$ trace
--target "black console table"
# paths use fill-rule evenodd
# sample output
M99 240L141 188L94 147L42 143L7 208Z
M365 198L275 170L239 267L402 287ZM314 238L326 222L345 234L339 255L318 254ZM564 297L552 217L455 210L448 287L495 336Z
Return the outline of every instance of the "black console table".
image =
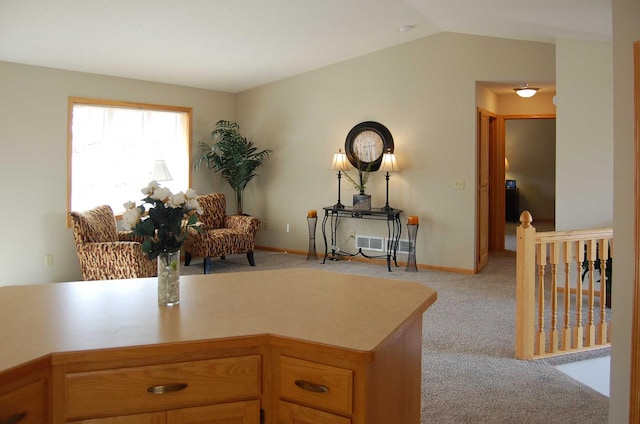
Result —
M391 260L392 258L397 268L397 250L401 232L401 228L400 215L402 210L397 209L383 210L380 208L373 208L370 210L358 210L351 207L337 208L331 206L323 208L325 213L322 225L322 230L325 246L324 265L329 255L329 248L326 230L327 222L330 221L330 227L331 253L332 257L345 256L354 256L361 255L366 258L372 259L381 258L386 258L388 269L391 273ZM342 250L337 247L337 239L336 234L340 218L370 219L386 221L388 239L393 242L387 244L387 250L386 255L371 256L364 253L360 247L356 253L349 253Z

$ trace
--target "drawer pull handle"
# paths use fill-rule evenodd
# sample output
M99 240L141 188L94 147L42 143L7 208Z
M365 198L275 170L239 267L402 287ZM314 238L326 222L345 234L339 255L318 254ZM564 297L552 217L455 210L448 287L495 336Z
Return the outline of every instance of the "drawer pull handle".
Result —
M147 391L153 394L163 394L180 391L186 389L188 385L184 383L174 383L176 384L159 385L148 387Z
M7 419L0 422L0 424L16 424L20 422L24 418L25 418L27 414L23 412L24 413L18 413L13 415Z
M323 385L321 385L313 383L303 380L296 380L295 382L296 386L297 386L302 389L305 390L316 393L325 393L329 392L329 388Z

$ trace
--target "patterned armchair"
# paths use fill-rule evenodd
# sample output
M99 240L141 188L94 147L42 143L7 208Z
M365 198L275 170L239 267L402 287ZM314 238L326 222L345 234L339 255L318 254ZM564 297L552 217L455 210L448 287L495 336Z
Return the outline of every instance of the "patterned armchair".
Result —
M189 266L192 256L204 257L204 274L209 274L211 270L211 258L216 257L224 259L226 255L246 253L250 265L255 266L253 251L254 250L256 233L260 225L260 220L254 217L242 215L226 215L226 203L224 194L218 193L198 196L198 201L204 213L198 217L202 225L202 233L191 228L184 245L185 259L185 266Z
M157 262L149 260L141 249L141 239L135 237L124 231L118 231L114 215L110 206L104 205L85 212L69 212L68 216L71 221L78 259L80 263L82 274L84 280L100 280L150 277L157 275Z

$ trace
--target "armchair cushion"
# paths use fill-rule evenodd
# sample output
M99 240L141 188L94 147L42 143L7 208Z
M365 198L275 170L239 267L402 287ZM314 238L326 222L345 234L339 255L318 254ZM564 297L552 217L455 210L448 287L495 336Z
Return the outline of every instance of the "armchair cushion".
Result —
M199 220L202 224L202 229L206 231L224 227L224 223L226 212L226 202L224 194L220 193L214 193L206 195L202 195L198 197L198 201L204 213L199 216Z
M157 275L157 262L149 260L142 251L141 240L125 232L118 232L112 210L109 206L103 205L86 212L70 212L68 216L71 221L78 259L80 263L82 274L84 280L99 280L150 277Z
M116 223L114 215L110 206L103 205L88 211L82 212L70 212L70 218L72 219L74 230L74 236L76 243L91 242L113 242L118 241L118 237Z

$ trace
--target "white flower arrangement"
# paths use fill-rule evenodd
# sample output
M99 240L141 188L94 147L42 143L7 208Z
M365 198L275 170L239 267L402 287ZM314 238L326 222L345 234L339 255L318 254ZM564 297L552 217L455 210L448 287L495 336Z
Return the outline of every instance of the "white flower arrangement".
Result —
M196 214L202 214L203 212L197 200L197 195L193 189L173 194L168 188L160 187L156 181L152 181L140 191L145 195L142 205L138 205L130 201L124 203L125 211L123 215L123 227L127 230L131 230L133 235L145 237L141 249L152 260L161 253L175 252L179 250L186 239L189 227L200 229Z

